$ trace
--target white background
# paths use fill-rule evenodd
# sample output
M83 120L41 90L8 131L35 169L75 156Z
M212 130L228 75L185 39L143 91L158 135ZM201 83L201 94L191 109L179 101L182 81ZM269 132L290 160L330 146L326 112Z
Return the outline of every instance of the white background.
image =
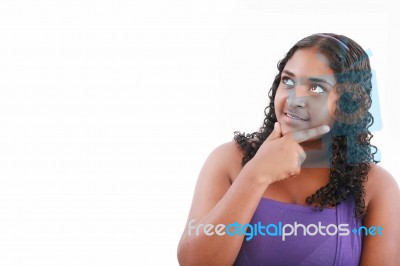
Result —
M91 0L47 1L21 1L3 0L0 4L0 265L177 265L176 248L185 223L198 173L208 154L218 145L231 140L235 130L250 132L257 131L264 118L264 108L267 104L267 93L277 72L276 64L296 41L315 32L332 32L347 35L372 52L371 62L377 78L383 129L374 133L373 143L379 147L382 157L381 165L400 181L400 171L397 162L400 130L398 126L399 72L400 23L393 4L375 1L267 1L263 0L205 1L95 1Z

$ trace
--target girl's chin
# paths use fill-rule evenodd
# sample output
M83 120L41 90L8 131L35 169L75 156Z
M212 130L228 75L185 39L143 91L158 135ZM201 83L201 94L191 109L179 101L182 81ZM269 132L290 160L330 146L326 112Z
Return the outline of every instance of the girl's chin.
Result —
M281 128L282 136L284 136L291 133L291 132L295 132L308 129L312 127L297 128L299 127L293 128L295 127L282 126ZM322 136L318 136L313 138L307 140L301 143L314 143L315 141L320 142L322 138Z
M298 131L307 129L310 127L305 126L301 127L297 126L290 126L283 124L282 126L281 124L282 135L284 135L289 134L289 133Z

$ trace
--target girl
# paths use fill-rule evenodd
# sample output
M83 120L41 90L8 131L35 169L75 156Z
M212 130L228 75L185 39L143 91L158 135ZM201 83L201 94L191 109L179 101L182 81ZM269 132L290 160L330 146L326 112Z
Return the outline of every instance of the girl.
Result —
M311 35L297 42L278 64L278 73L269 92L270 102L265 111L266 117L259 131L252 134L235 133L234 141L219 146L208 157L199 175L187 223L178 248L178 261L182 265L400 265L400 227L396 224L400 219L400 191L395 179L386 171L377 165L374 156L376 149L370 142L372 135L368 129L373 123L373 117L368 111L371 104L371 69L367 54L356 42L342 35L324 33Z

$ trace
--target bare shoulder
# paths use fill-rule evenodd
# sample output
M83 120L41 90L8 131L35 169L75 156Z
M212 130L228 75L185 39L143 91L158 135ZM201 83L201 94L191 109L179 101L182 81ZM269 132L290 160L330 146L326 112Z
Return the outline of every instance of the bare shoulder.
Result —
M400 193L399 186L395 178L386 170L382 167L375 164L371 164L370 170L368 174L368 179L365 186L366 196L366 202L368 206L379 198L384 196L390 198L394 197L393 200L399 200Z
M400 191L398 183L392 175L383 168L377 165L371 165L370 171L366 185L366 198L369 197L369 201L367 204L367 216L364 225L368 228L378 228L380 233L376 234L372 233L366 234L363 238L363 247L361 265L399 265L400 259L400 229L398 222L400 219Z
M231 141L222 144L215 148L210 154L209 159L218 164L225 169L229 176L231 180L239 173L242 167L242 159L244 154L239 145L235 141Z
M189 215L189 219L198 219L202 217L212 209L229 189L232 183L232 176L236 171L240 173L241 163L240 149L234 141L222 144L215 148L209 155L200 171L197 181L192 202L192 204Z
M236 158L237 160L240 156L240 160L243 155L243 153L238 144L234 141L230 141L220 145L214 149L213 153L217 153L219 155L225 155L232 159Z

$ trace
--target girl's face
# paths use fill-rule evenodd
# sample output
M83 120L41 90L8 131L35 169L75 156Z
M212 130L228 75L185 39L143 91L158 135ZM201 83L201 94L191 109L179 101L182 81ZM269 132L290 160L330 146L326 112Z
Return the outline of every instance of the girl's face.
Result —
M334 71L329 67L327 58L314 48L304 48L296 51L286 65L282 73L280 83L277 90L274 102L276 116L281 125L283 135L295 131L317 127L323 125L333 126L335 120L334 116L338 97L335 89L336 81L334 75Z

